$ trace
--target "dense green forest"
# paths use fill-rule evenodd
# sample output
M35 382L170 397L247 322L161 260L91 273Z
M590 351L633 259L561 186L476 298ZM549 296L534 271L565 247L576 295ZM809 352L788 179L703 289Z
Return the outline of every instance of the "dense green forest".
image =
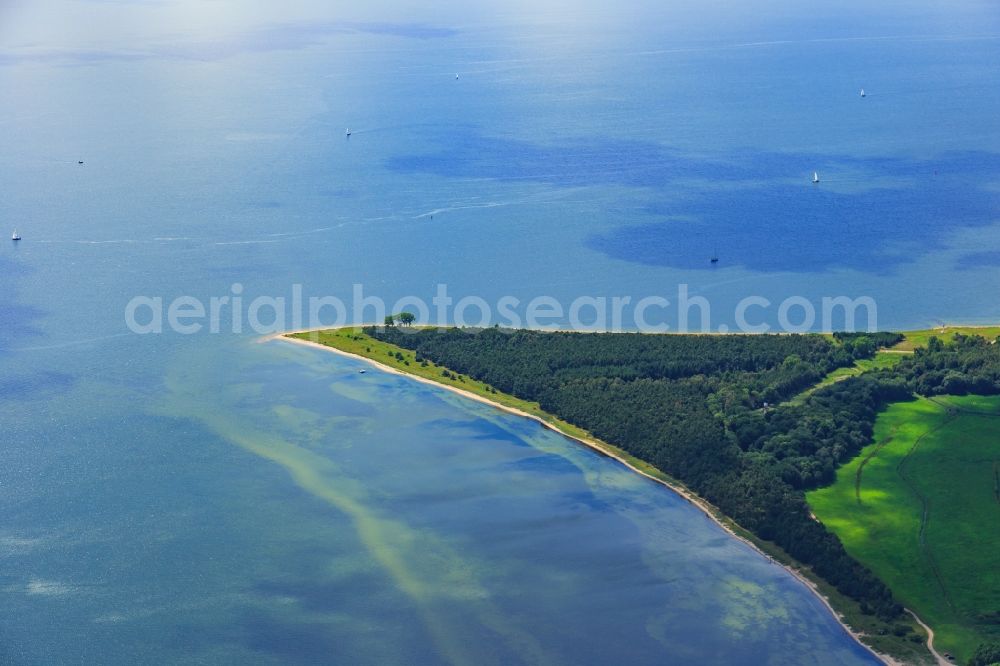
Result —
M802 491L832 482L836 468L870 442L876 415L886 404L926 394L1000 393L1000 348L981 338L958 336L947 346L936 340L892 368L875 370L823 387L795 405L781 402L810 386L836 368L848 366L902 339L898 334L776 335L734 335L730 336L548 333L527 331L369 327L366 334L414 351L418 362L425 358L521 398L538 401L542 408L647 461L680 480L759 537L773 541L843 593L860 602L862 610L890 621L903 611L886 586L846 552L837 537L811 516Z

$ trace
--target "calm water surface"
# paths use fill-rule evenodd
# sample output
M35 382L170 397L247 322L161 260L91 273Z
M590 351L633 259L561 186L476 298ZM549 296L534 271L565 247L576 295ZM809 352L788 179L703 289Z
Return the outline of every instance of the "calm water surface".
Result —
M17 2L0 4L0 216L26 239L0 247L0 515L0 664L123 663L868 663L872 660L799 583L733 539L673 494L538 426L405 379L372 372L332 355L244 335L132 335L122 313L132 296L226 295L237 281L247 295L288 296L294 282L311 294L350 296L353 283L389 300L447 283L455 296L673 295L680 281L712 301L713 324L731 324L733 305L745 296L873 295L882 327L1000 320L1000 171L999 12L991 2L849 4L832 9L777 1L735 10L724 3L542 4L364 4ZM807 183L814 169L824 174L819 189Z

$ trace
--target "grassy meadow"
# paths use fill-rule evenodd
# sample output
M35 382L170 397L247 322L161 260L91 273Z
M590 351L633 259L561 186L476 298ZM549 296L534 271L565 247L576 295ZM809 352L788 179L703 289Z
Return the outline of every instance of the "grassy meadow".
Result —
M1000 336L1000 326L947 326L938 328L904 332L905 339L892 348L898 351L911 351L918 347L926 346L931 337L937 337L943 342L950 342L957 333L969 336L976 335L981 336L989 340L993 340Z
M924 399L894 404L878 418L873 442L838 472L836 484L806 494L815 515L838 534L848 551L868 566L891 587L898 598L935 629L937 650L952 653L963 664L981 641L1000 641L1000 555L1000 496L997 483L1000 466L1000 397L965 396Z

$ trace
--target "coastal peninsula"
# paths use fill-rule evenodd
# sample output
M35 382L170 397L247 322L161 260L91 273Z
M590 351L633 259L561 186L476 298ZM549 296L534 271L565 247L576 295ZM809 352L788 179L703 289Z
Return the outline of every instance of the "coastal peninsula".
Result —
M852 404L851 395L881 404L908 398L907 388L899 384L898 364L912 355L913 347L931 339L926 332L907 334L811 336L638 336L634 334L580 334L507 331L406 330L368 327L292 334L287 339L366 359L384 369L438 385L542 423L680 493L724 527L794 573L822 597L855 636L879 652L884 660L911 663L946 661L942 655L924 650L927 632L868 569L860 566L802 504L811 526L821 527L819 552L794 551L776 528L747 518L751 513L714 489L679 459L657 458L657 451L637 451L633 442L604 423L587 422L585 415L536 386L512 386L511 377L534 377L531 368L515 361L541 357L553 367L544 347L556 345L565 363L553 373L565 375L568 366L576 376L562 387L577 399L597 390L603 399L635 404L633 397L613 393L632 382L646 391L668 391L656 398L675 401L681 414L708 416L696 429L724 442L722 447L704 455L698 465L715 464L729 456L766 453L767 446L740 444L755 422L790 421L769 435L775 441L795 431L795 418L807 422L830 404L831 394L839 397L838 409ZM846 586L827 562L808 561L813 557L828 558L839 550L843 566L864 585ZM828 486L839 461L833 462L828 473L788 484L795 500L804 488ZM701 359L686 369L671 363L642 371L622 370L658 356L665 358ZM864 427L879 410L866 406L872 417L853 419L862 426L842 438L839 462L850 458L847 441L872 435ZM948 348L934 343L939 352L965 343L968 332L991 332L991 328L941 331L937 335L952 341ZM515 370L508 378L497 374L498 365L485 361L494 349L524 346L514 354L508 348L502 364ZM604 369L594 372L594 363L583 363L565 344L588 346L582 357L604 359ZM816 474L816 460L785 455L780 460ZM607 357L607 351L629 340L642 340L642 352L618 350L618 357ZM693 376L712 381L693 393L684 390ZM619 421L635 425L637 413L613 415ZM757 360L747 365L743 353L752 347ZM989 358L995 348L971 345ZM884 395L872 396L873 381ZM721 430L712 430L711 420L718 420ZM753 504L755 488L745 492ZM582 385L601 379L588 389Z

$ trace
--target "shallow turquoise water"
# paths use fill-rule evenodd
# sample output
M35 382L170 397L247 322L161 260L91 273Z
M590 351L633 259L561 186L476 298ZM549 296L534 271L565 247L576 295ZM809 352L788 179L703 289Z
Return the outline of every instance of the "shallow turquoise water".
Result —
M673 494L556 435L483 406L325 354L242 335L132 335L123 324L124 305L135 295L224 295L239 281L247 295L287 296L294 282L311 294L348 296L355 282L390 301L410 293L429 299L442 282L457 296L673 295L679 281L711 299L714 323L731 323L733 306L744 296L873 295L882 327L1000 319L992 288L998 285L996 59L1000 17L990 3L905 3L825 8L778 2L739 11L719 5L639 3L613 12L602 6L355 6L81 2L5 4L0 10L0 213L26 240L0 249L0 581L6 612L0 622L0 660L16 663L611 663L856 663L870 660L800 584L723 533ZM714 271L698 263L715 248L723 259ZM816 168L825 174L821 190L802 184Z
M843 633L819 602L781 569L728 536L691 505L656 484L536 424L400 377L374 372L359 374L360 363L274 341L191 355L169 372L145 411L118 422L81 414L73 430L49 441L34 423L43 416L42 404L20 417L15 447L4 454L20 466L4 475L5 494L15 500L5 511L2 552L8 621L3 624L4 648L14 663L175 661L179 662L496 663L799 663L817 657L830 664L873 662ZM91 399L103 403L114 395L94 386Z

